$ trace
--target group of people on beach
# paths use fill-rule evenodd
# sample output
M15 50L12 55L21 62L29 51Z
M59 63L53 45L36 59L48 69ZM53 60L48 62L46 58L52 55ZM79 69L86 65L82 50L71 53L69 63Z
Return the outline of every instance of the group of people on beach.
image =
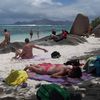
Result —
M77 76L76 77L80 78L81 76L81 71L79 67L79 62L77 63L75 63L71 65L73 67L68 67L68 65L63 65L65 64L60 65L59 67L54 65L55 66L49 67L42 67L38 65L34 65L34 63L32 66L32 64L24 68L26 69L24 69L25 71L29 70L35 72L39 74L47 74L52 76L50 77L57 77L55 78L61 77L66 75L75 77L75 75ZM31 59L33 58L33 54L32 49L34 48L42 50L45 52L47 52L49 51L43 48L39 48L41 47L37 46L30 42L29 38L25 38L25 43L22 49L22 51L19 49L15 48L15 57L12 57L16 59L22 58L20 59ZM9 44L10 42L10 34L7 30L6 28L4 31L5 38L4 40L0 45L0 46L4 46ZM62 34L63 38L66 38L67 35L65 35L66 32L66 34L68 33L64 30L63 29ZM53 30L52 33L53 34L57 33ZM77 69L78 72L76 72ZM79 74L77 75L76 75L77 73Z
M51 35L50 34L50 39L54 40L56 42L60 41L67 38L68 32L69 31L63 30L62 30L61 34L57 35L55 30L53 28Z
M27 59L31 59L33 57L32 48L34 48L42 50L45 52L47 52L47 50L43 48L39 48L41 47L35 45L30 42L29 38L26 38L25 41L25 45L23 47L22 52L20 49L14 48L15 50L15 57L13 58L19 59L17 58ZM7 29L4 29L4 37L5 37L3 41L0 43L0 47L4 47L8 45L10 42L10 32L7 31Z
M68 65L61 64L63 65L57 66L53 65L52 67L45 67L44 65L44 67L37 65L33 64L32 66L32 64L24 68L26 69L23 70L27 71L29 71L27 70L40 74L44 75L42 74L47 74L51 76L52 77L53 77L57 78L62 77L66 75L70 76L71 77L75 77L80 78L82 74L81 71L82 70L78 67L80 66L79 62L77 62L73 64L72 63L71 67L68 67ZM25 44L21 52L18 48L16 51L16 54L14 58L29 59L33 58L32 48L34 48L42 50L45 52L47 52L49 51L43 48L39 48L41 47L35 45L31 43L30 42L28 38L25 39Z

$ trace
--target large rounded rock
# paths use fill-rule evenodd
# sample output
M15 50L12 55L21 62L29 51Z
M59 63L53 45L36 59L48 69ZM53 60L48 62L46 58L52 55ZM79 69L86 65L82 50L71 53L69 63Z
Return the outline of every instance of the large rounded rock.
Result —
M100 24L95 28L93 29L92 33L96 34L95 35L95 37L100 37Z
M88 31L89 25L89 21L88 17L81 14L78 14L77 17L76 17L74 22L71 28L70 33L72 34L81 35L85 35Z
M11 43L8 45L4 47L0 47L0 54L12 52L15 52L15 48L20 49L22 49L25 43L21 42L14 42L12 43Z

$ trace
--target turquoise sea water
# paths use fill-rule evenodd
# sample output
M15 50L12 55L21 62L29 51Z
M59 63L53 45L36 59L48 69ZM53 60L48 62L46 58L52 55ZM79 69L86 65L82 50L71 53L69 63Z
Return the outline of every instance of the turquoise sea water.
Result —
M3 30L6 29L10 32L11 36L11 42L18 41L24 41L25 38L30 38L29 32L31 31L29 30L33 30L33 36L32 40L34 40L38 39L37 33L39 30L39 38L41 38L45 36L47 36L51 34L52 29L55 29L58 35L60 33L62 29L66 29L68 32L70 29L71 25L0 25L0 43L2 41L4 37L3 34Z

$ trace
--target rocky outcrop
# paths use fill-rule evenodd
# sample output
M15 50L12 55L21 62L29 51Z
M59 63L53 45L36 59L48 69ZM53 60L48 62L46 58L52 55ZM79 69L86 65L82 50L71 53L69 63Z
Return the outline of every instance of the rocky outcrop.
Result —
M88 17L81 14L78 14L77 17L76 17L74 22L71 28L70 33L72 34L81 35L85 35L88 31L89 25L89 21Z
M95 35L95 37L100 37L100 24L95 28L93 29L92 33L96 34Z
M67 38L57 42L53 41L55 40L50 40L48 36L40 39L41 40L36 40L32 42L38 45L52 46L57 45L79 45L77 44L87 42L86 39L85 39L82 37L75 35L70 34L66 36L68 37Z
M87 41L82 37L75 35L69 34L66 39L62 40L58 42L56 42L53 40L51 40L49 36L47 36L38 40L33 41L31 42L37 45L49 46L58 45L78 45L79 43L83 43ZM15 48L22 49L22 48L24 44L24 42L14 42L12 43L11 43L7 46L3 48L0 47L0 54L4 53L15 52Z
M24 43L25 42L14 42L12 43L11 43L8 45L4 47L0 47L0 54L4 53L15 52L15 48L20 49L23 47Z

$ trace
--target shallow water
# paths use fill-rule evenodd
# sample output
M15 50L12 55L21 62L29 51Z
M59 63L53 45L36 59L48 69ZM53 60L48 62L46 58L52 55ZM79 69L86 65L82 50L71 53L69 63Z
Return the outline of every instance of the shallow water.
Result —
M32 40L38 39L37 32L39 32L39 38L41 38L45 36L47 36L51 34L52 29L55 29L57 32L58 35L60 33L62 29L65 29L69 31L70 29L70 25L0 25L0 41L2 41L4 37L3 36L3 30L6 29L11 33L11 39L12 43L14 41L22 41L26 38L30 38L30 37L29 33L31 29L33 32L33 36Z

